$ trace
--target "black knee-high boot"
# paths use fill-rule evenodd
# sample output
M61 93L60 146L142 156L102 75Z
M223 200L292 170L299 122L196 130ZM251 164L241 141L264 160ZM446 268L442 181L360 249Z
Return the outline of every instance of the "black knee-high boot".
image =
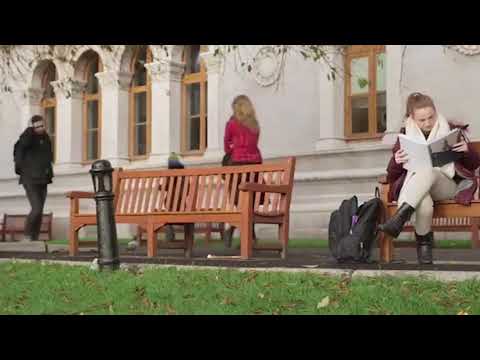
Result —
M410 218L416 209L412 207L407 203L405 201L396 212L386 223L379 225L379 230L384 232L390 235L395 238L397 238L403 229L404 225Z
M432 253L434 237L433 236L433 232L429 232L428 234L422 236L415 233L417 249L417 255L418 263L422 265L427 264L433 264L433 255Z

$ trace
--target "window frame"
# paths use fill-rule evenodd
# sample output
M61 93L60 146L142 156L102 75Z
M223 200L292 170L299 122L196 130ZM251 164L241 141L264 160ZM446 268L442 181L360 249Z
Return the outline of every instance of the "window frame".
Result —
M185 46L182 58L184 64L186 65L184 74L182 75L181 88L181 154L188 156L203 155L207 148L207 131L208 107L207 103L208 97L207 93L208 89L208 77L206 65L203 59L200 56L200 72L187 74L187 46ZM188 121L187 117L189 109L187 107L188 102L187 95L188 94L187 87L193 84L200 84L200 145L198 150L191 150L187 148L188 140ZM199 57L202 52L202 47L200 44Z
M101 158L102 150L101 146L102 122L102 105L101 86L98 81L98 91L94 94L88 94L86 88L83 92L82 101L83 114L82 115L83 119L82 130L82 164L87 165L91 164ZM88 153L87 149L88 145L88 103L92 101L97 101L98 116L97 139L97 144L98 154L96 159L88 159ZM103 72L103 65L99 55L95 53L96 57L86 60L87 63L83 74L84 80L88 81L88 77L90 73L91 68L94 64L94 59L98 62L98 72Z
M347 48L344 56L345 72L345 90L344 88L345 100L344 129L344 135L346 140L374 140L381 139L385 134L377 132L377 79L377 57L379 54L386 53L386 45L352 45ZM368 98L368 132L364 133L353 133L352 112L352 101L353 97L361 97L365 94L352 96L351 91L352 80L351 65L353 60L359 58L364 58L368 58L368 90L367 94Z
M131 161L139 160L144 160L148 158L151 153L152 137L151 131L152 121L152 102L151 81L151 77L147 70L146 77L146 85L138 86L134 86L135 72L135 63L142 48L137 48L131 62L130 67L132 74L132 78L129 90L129 157ZM135 95L140 93L146 93L146 104L147 108L146 111L147 115L146 132L146 155L135 155L136 141L136 136L135 107L136 103L135 99ZM153 60L153 55L149 46L147 48L146 63L151 63Z

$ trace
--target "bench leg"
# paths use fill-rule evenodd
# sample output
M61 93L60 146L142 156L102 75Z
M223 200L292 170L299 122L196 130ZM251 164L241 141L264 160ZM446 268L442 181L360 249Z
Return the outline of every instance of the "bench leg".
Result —
M72 256L77 256L79 252L79 244L78 233L79 229L72 225L70 225L69 236L69 255Z
M185 257L189 259L192 257L193 250L194 234L194 224L186 224L185 223L184 228L185 246L186 244L185 253Z
M480 247L479 228L479 224L480 218L474 217L472 218L471 219L471 225L472 223L471 230L471 236L472 248L475 249L479 249Z
M243 259L247 259L253 256L253 223L251 217L244 216L241 223L240 230L240 254Z
M281 243L282 247L281 256L282 259L286 259L287 255L288 244L289 236L289 226L288 221L283 222L285 223L279 225L279 239Z
M149 222L147 225L147 253L148 257L153 257L157 256L157 249L158 251L157 244L157 237L155 233L154 224Z
M387 234L383 233L380 237L379 243L380 245L380 262L389 264L388 263L392 262L393 258L394 247L393 246L393 238Z

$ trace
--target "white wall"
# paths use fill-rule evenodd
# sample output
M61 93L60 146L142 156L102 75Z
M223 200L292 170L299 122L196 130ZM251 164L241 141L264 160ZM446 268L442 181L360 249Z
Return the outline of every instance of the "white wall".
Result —
M219 96L221 120L220 143L223 144L224 127L231 114L231 103L236 95L247 94L254 103L261 126L260 147L264 157L294 155L299 153L312 152L319 135L319 103L318 65L307 62L298 57L294 56L288 59L283 79L277 90L275 86L269 87L262 87L258 85L251 74L235 71L232 59L227 60L221 80L220 98Z
M405 52L403 81L401 87L403 105L410 93L416 91L424 92L432 96L439 111L448 118L470 124L471 138L480 139L479 101L480 97L480 55L474 56L465 56L451 49L447 49L440 45L408 45Z

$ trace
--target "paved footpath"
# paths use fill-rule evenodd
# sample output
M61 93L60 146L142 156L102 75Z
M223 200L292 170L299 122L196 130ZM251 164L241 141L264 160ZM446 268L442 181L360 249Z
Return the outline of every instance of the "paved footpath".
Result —
M364 277L389 276L419 276L444 281L461 281L471 279L480 279L480 250L465 249L459 250L435 249L435 264L430 266L420 266L416 263L415 254L415 249L397 249L395 255L397 261L391 264L338 264L331 257L327 249L291 249L287 260L281 260L277 252L258 252L252 260L228 259L224 257L238 255L238 249L221 249L211 250L203 248L195 249L193 259L184 259L182 250L159 250L159 256L151 259L146 257L144 247L132 252L122 248L120 257L123 269L140 268L138 269L150 268L177 267L183 269L235 269L239 271L307 272L322 275L344 276L353 278ZM43 263L54 263L84 266L91 266L92 262L97 256L96 248L82 249L80 256L74 257L68 256L66 245L48 245L49 253L45 254L44 243L7 243L0 243L0 263L13 260L24 262L39 261ZM218 258L208 258L209 253L220 257ZM373 253L373 259L378 254Z

